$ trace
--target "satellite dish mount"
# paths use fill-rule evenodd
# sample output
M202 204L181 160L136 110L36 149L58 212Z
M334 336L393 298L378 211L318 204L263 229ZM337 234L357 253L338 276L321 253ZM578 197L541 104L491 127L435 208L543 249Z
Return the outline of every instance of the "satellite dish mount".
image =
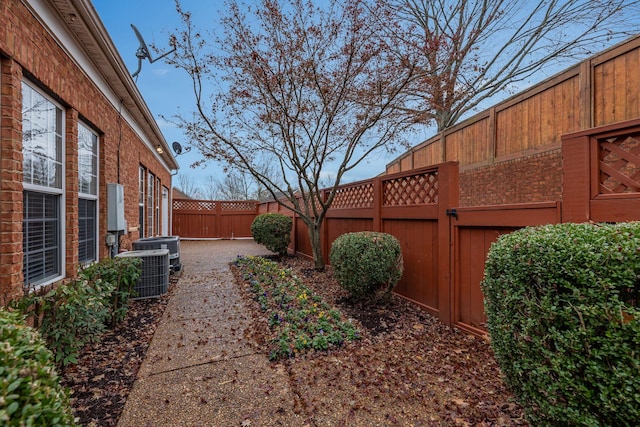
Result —
M151 64L163 58L176 51L176 46L171 51L167 52L156 58L152 58L150 51L147 46L141 34L135 26L132 23L131 26L140 44L136 52L136 56L138 59L138 67L136 71L132 74L133 79L140 73L142 66L142 61L147 58Z
M175 140L172 144L172 147L175 153L176 157L181 154L188 152L191 150L191 147L187 147L184 151L180 143L176 141Z

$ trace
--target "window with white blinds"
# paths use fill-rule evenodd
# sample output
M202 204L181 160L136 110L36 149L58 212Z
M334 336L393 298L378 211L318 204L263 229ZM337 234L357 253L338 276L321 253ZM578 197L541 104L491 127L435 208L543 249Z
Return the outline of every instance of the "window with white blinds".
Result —
M60 204L60 195L42 193L31 191L25 191L23 195L24 208L23 233L23 240L24 260L23 271L25 284L36 286L52 278L58 278L61 274L61 244L60 231L61 227Z
M145 237L145 222L145 183L146 169L140 165L139 170L139 234L140 238Z
M148 187L147 194L147 229L148 227L147 236L154 236L155 206L154 200L155 190L155 177L150 171L148 174L147 183Z
M79 229L78 248L79 261L82 263L89 263L97 260L97 253L98 249L97 245L98 225L97 213L98 195L98 136L82 123L80 123L78 129L78 167L79 189L78 212Z
M64 243L62 236L64 212L62 204L64 171L63 156L63 125L64 115L63 110L27 82L22 82L23 172L24 189L23 196L23 272L25 284L34 287L59 279L63 276Z

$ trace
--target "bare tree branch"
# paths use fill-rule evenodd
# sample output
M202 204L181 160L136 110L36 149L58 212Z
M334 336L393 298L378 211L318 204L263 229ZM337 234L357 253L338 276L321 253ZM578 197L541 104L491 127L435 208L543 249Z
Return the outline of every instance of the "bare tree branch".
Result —
M197 186L192 178L181 173L178 177L178 183L180 191L188 197L194 199L198 199L202 196L200 188Z
M495 0L395 0L390 3L389 12L404 31L386 31L386 36L394 40L395 52L418 70L410 90L414 106L407 112L420 123L435 123L439 131L451 126L463 116L475 110L481 102L495 95L509 90L511 86L528 79L546 67L585 57L613 42L637 33L640 1L634 0Z

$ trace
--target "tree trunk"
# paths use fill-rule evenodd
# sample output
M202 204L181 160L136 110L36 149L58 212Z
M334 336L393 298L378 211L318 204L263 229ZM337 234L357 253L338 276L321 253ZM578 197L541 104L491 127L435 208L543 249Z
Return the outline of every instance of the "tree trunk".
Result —
M312 251L314 263L314 268L319 271L323 271L325 266L322 251L321 239L320 234L320 225L312 224L307 224Z

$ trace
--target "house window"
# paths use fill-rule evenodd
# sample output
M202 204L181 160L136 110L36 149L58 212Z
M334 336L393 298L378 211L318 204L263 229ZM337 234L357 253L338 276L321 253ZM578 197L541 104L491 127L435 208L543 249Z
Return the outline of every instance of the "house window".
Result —
M148 235L153 237L154 233L154 228L155 206L154 202L155 190L155 176L149 172L147 182L148 186L147 197L147 217Z
M139 169L139 236L144 238L145 234L145 182L146 170L142 165Z
M23 196L23 266L24 284L36 287L61 279L64 274L63 270L64 240L61 233L65 228L63 206L63 179L64 175L63 156L63 110L28 83L22 82L23 172L24 189Z
M79 229L79 261L82 263L88 263L97 260L97 242L98 228L97 212L98 195L97 191L98 187L98 136L87 127L79 123L78 132L78 159L79 181L79 201L78 205Z

